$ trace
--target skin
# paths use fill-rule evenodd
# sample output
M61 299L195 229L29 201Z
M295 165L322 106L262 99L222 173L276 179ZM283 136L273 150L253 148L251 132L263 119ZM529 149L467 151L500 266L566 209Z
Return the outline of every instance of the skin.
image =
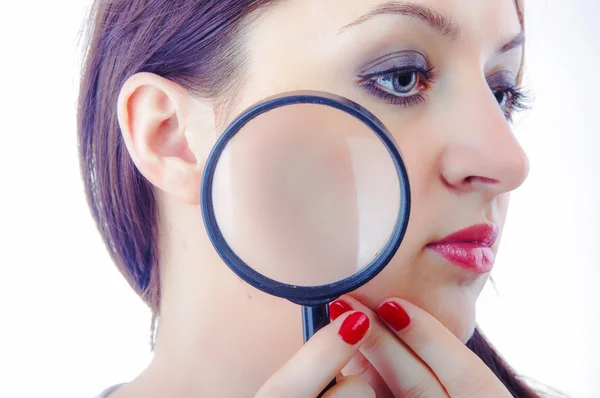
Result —
M401 15L383 15L345 29L339 30L384 2L376 0L291 0L279 3L247 28L245 41L249 56L244 78L236 80L237 96L224 99L228 106L217 108L209 101L193 97L171 82L153 74L141 73L130 78L123 87L118 102L119 119L125 143L137 167L156 188L159 204L161 263L161 295L160 318L154 361L138 378L115 393L113 397L152 397L249 396L260 390L259 396L280 396L272 392L288 388L283 396L315 396L321 386L350 361L343 373L361 375L340 383L336 396L366 396L359 391L376 392L378 397L427 391L426 396L502 396L506 393L491 373L464 346L475 326L475 302L489 276L472 273L454 265L424 246L455 231L478 223L496 223L502 230L507 212L508 193L521 185L528 173L528 162L486 79L502 71L517 76L522 62L521 46L499 55L496 51L522 31L513 0L416 0L453 19L461 30L455 38L444 37L418 18ZM389 128L402 152L410 178L413 200L410 227L399 251L381 274L343 300L372 320L369 335L354 347L340 342L337 332L347 313L334 322L302 349L299 307L256 290L237 278L218 257L206 234L199 209L200 182L205 161L221 130L242 110L268 96L299 89L323 90L347 97L370 109ZM426 100L411 107L391 104L366 92L357 82L362 67L387 54L410 50L422 53L438 73L433 83L420 84ZM387 327L374 311L390 297L402 305L411 317L411 327L398 333ZM336 358L326 370L315 366L325 354ZM445 369L442 358L456 358L453 369Z

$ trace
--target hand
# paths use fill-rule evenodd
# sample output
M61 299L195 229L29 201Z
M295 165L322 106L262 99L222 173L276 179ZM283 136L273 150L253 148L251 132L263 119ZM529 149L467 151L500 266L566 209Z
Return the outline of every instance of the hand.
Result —
M372 322L363 312L348 311L331 323L320 330L277 372L262 386L255 398L313 398L318 396L322 391L341 371L358 351L362 343L368 338ZM322 398L375 398L375 393L368 383L359 377L347 377L337 379L337 384L326 393Z
M397 298L385 300L375 313L355 299L345 296L331 305L332 319L350 310L357 310L364 313L372 320L370 333L361 344L360 351L355 354L345 371L359 376L370 384L378 398L391 397L423 397L480 398L513 397L504 386L484 363L434 317L417 307L404 300Z

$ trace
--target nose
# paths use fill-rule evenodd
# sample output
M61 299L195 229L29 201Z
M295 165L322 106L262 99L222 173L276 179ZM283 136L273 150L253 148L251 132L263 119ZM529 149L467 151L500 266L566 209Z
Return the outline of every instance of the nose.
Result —
M521 185L527 177L529 169L529 161L521 146L516 139L495 97L484 81L469 90L461 90L459 95L455 96L451 106L446 109L447 118L444 122L446 143L440 157L440 174L443 181L449 188L460 193L479 192L488 200L515 189Z

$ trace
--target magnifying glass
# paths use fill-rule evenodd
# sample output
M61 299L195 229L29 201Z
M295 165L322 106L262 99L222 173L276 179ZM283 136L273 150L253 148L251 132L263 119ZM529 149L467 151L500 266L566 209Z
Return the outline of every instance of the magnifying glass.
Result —
M203 176L201 195L201 208L207 233L218 254L231 270L249 284L267 293L289 300L302 306L304 341L330 322L328 304L340 296L356 289L375 277L386 266L398 249L407 229L410 211L410 189L407 173L400 153L387 129L372 113L351 100L327 92L288 92L265 100L244 111L220 136L207 161ZM335 385L335 379L324 391Z

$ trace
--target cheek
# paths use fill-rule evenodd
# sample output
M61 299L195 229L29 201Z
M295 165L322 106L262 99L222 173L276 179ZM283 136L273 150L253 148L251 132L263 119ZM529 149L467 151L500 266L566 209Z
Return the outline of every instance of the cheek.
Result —
M498 197L497 202L498 208L501 213L505 215L506 215L507 212L510 199L510 195L511 194L507 193Z
M493 204L492 212L491 217L499 224L502 229L504 226L508 212L509 206L510 196L509 192L498 197L497 197Z
M399 209L399 189L393 164L376 137L354 119L330 108L300 105L280 108L258 117L249 123L231 140L219 162L215 176L214 202L219 224L226 240L240 258L261 274L281 282L296 285L321 285L347 278L372 261L390 237Z
M324 140L318 141L315 137L290 128L283 135L258 119L235 137L226 150L215 174L215 205L224 237L238 255L254 269L266 276L281 282L299 285L313 285L324 280L337 279L343 274L351 272L348 267L354 268L353 248L357 247L356 214L356 199L351 183L352 178L348 154ZM305 161L306 155L312 158L310 162ZM315 142L322 144L318 148L314 146ZM324 270L323 264L331 264ZM329 271L338 270L340 274Z

